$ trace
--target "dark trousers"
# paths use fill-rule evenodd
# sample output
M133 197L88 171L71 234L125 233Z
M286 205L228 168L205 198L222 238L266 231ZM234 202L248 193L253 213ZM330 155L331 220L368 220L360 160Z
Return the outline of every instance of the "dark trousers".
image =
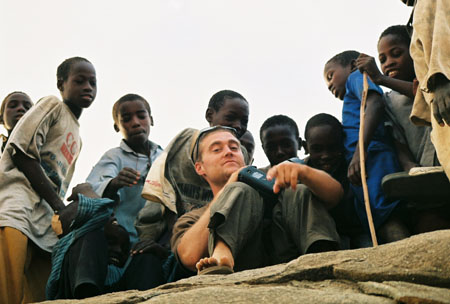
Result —
M165 282L162 267L164 261L157 257L151 254L140 254L133 257L123 275L119 281L110 286L105 286L105 280L107 275L108 261L108 246L103 230L96 230L88 233L74 242L68 251L64 259L60 277L57 298L74 298L79 299L98 295L110 292L129 290L132 289L145 290L159 286Z

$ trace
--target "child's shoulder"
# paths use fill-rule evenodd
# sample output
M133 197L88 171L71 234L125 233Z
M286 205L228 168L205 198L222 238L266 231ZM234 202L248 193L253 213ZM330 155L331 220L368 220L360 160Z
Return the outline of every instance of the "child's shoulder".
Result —
M37 113L42 113L39 115L44 115L47 113L56 111L60 111L63 107L64 103L58 98L55 96L47 96L40 99L39 99L35 105L27 112L28 116L32 115L33 116L37 115Z
M363 89L363 75L359 70L355 70L355 71L351 73L347 79L346 85L347 89L348 90L353 92L357 95L356 96L360 97ZM377 85L370 80L370 77L367 77L369 89L370 90L378 92L381 95L383 95L383 91L380 86Z
M355 71L351 72L347 79L347 83L350 82L361 81L362 83L363 79L363 75L357 68Z
M48 95L50 96L43 97L37 101L36 105L35 106L52 108L57 107L61 107L63 104L61 100L57 97L52 95Z

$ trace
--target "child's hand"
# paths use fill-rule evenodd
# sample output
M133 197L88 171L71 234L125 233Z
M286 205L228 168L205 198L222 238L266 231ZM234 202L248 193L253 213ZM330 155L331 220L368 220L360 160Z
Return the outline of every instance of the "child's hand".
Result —
M131 251L131 256L144 253L151 253L163 259L167 258L170 254L170 251L161 245L152 240L143 240L138 242L133 246L133 247Z
M360 156L358 146L353 156L348 168L348 175L349 181L354 185L358 186L362 186L361 175Z
M370 78L375 84L379 84L383 75L378 68L375 61L374 57L369 56L361 53L359 57L356 60L356 66L359 70L362 73L366 72Z
M121 170L117 176L111 180L111 185L115 190L116 191L123 187L131 187L135 185L136 185L140 178L140 172L137 171L131 168L126 167Z
M82 194L87 197L94 198L99 198L99 194L98 196L93 189L91 184L87 183L83 183L79 184L73 188L72 189L72 194L66 199L69 201L78 201L78 194Z
M60 210L58 214L56 215L61 225L60 228L61 230L57 231L56 232L55 227L53 227L53 222L52 225L53 228L57 234L59 238L61 238L66 235L71 231L70 227L75 218L77 214L78 208L78 200L76 200L65 207L64 209Z
M445 123L447 123L447 126L450 126L450 81L447 80L445 83L437 85L437 86L434 92L434 98L432 104L433 110L433 114L438 123L441 127L445 127Z
M279 193L281 189L290 187L295 190L300 178L303 176L303 167L306 165L285 161L273 167L268 171L267 176L267 180L271 181L271 180L275 178L275 182L273 190L274 193Z

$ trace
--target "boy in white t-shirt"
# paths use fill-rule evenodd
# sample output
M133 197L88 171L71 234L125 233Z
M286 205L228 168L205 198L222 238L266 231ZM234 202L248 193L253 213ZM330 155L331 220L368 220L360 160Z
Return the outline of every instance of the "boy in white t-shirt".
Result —
M78 119L83 109L90 106L96 95L96 76L94 67L87 59L76 57L65 60L57 69L57 85L64 102L53 96L43 98L20 120L10 137L0 162L0 303L8 303L33 302L45 299L45 285L51 266L50 253L57 240L57 236L51 227L51 220L54 213L59 213L64 232L67 228L76 211L76 208L66 207L63 200L73 174L75 163L81 148Z

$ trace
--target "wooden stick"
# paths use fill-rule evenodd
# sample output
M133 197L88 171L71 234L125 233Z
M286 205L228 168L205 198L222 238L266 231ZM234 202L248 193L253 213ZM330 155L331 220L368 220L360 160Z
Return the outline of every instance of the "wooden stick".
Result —
M360 110L360 118L359 141L359 149L360 159L361 177L364 197L365 205L372 241L374 247L378 246L375 229L372 216L369 198L367 182L366 177L365 156L364 143L364 136L365 110L366 103L368 91L368 85L367 74L365 71L363 74L363 87L362 100Z

